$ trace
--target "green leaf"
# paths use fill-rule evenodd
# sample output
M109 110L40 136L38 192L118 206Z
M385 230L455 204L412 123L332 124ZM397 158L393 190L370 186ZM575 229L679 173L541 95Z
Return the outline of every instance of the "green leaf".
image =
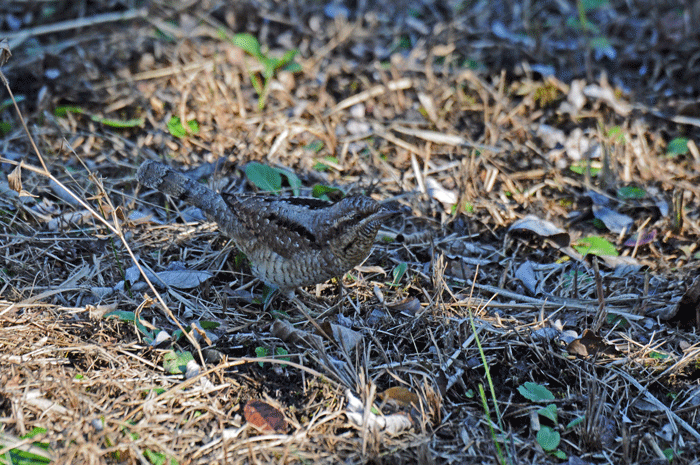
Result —
M0 112L14 105L12 100L13 99L9 98L0 102ZM18 104L23 101L26 100L26 96L22 95L15 95L15 100Z
M555 423L558 423L557 412L557 408L555 404L549 404L549 405L538 410L537 413L542 416L548 419Z
M312 197L324 200L330 200L329 194L341 193L341 197L345 194L342 190L334 187L318 184L313 186L312 191Z
M286 355L290 354L287 350L281 347L277 347L275 351L275 355L276 355L282 360L289 361L292 359ZM280 364L280 367L285 367L288 365L286 364Z
M120 321L133 322L136 320L135 312L131 311L113 311L104 315L104 318L107 319L111 317L114 317L120 320Z
M163 358L163 367L168 374L182 374L186 372L186 367L188 362L195 359L189 351L168 351Z
M603 6L605 6L609 4L609 0L580 0L583 8L586 12L597 9Z
M149 345L153 340L155 336L155 335L154 331L149 330L141 321L140 319L136 319L134 323L139 332L145 336L145 340Z
M315 153L318 153L324 146L324 145L323 141L316 139L311 142L302 148L306 150L311 151ZM337 159L335 159L336 164L337 163Z
M560 450L556 450L556 451L551 452L552 455L562 460L565 460L567 457L566 453Z
M0 136L3 136L11 132L12 128L11 124L3 121L0 121Z
M255 37L250 34L246 33L240 33L233 36L233 44L237 46L245 51L251 55L259 59L263 58L259 41Z
M288 64L282 68L286 71L290 72L295 73L303 71L303 69L300 64L299 64L295 62L292 62Z
M615 246L605 239L598 236L589 236L587 237L581 238L571 245L577 251L583 255L591 254L598 256L619 256Z
M201 320L200 319L199 323L202 329L207 330L217 329L221 324L221 323L213 321Z
M266 86L269 80L273 77L276 70L279 66L279 59L272 57L261 57L260 60L263 65L263 76L266 82Z
M279 61L279 66L281 67L291 63L294 58L299 52L298 50L288 50L282 57Z
M132 311L114 311L108 313L104 315L104 318L107 319L111 317L114 317L121 321L129 322L133 322L141 334L142 333L146 338L149 344L153 339L154 335L153 331L149 330L140 320L136 318L136 314Z
M554 395L545 387L539 384L532 382L526 382L518 387L518 392L522 395L529 400L538 402L543 401L550 401L555 399Z
M168 456L164 453L160 452L156 452L149 449L143 449L143 453L144 455L152 465L177 465L178 463L173 457L168 460Z
M0 465L39 465L48 464L52 462L48 456L44 456L31 452L18 449L11 449L1 456L0 457ZM2 435L0 433L0 440ZM34 445L39 445L35 443Z
M124 120L105 118L96 115L92 115L91 118L92 121L98 122L107 126L117 128L125 128L138 127L144 124L145 120L143 118L139 118Z
M33 438L38 435L47 433L47 429L43 427L35 427L30 431L25 434L25 435L21 436L21 439L29 439Z
M574 427L582 423L585 419L585 415L580 417L579 417L572 420L566 425L566 428L569 429Z
M85 112L82 108L75 106L64 105L66 106L59 106L54 109L54 115L57 117L65 117L69 112L74 113L81 114Z
M680 137L679 138L675 138L669 142L667 149L667 154L673 156L681 155L685 155L689 151L688 146L688 138Z
M667 448L662 451L662 452L666 459L670 462L673 460L674 456L674 452L672 448Z
M285 169L279 168L272 168L282 175L285 176L289 185L292 190L293 195L298 196L300 193L300 188L302 187L302 183L298 176L293 172Z
M394 268L392 272L393 277L394 277L393 281L391 285L394 286L398 286L399 283L406 272L407 270L407 264L406 262L402 262Z
M570 170L582 176L587 171L588 167L588 163L585 159L572 164L569 168ZM591 167L590 170L591 176L597 176L601 170L601 168L595 167Z
M250 162L245 169L245 174L248 180L261 190L272 192L279 192L282 186L282 181L280 172L266 165L256 162Z
M545 451L551 452L557 449L560 443L560 434L551 428L547 426L543 426L537 434L536 440Z
M194 120L187 121L187 125L189 129L189 132L183 125L180 118L174 115L167 123L167 127L169 131L172 135L176 137L181 138L187 137L189 133L197 134L200 129L199 123Z
M619 143L625 143L625 135L620 126L613 126L613 127L609 129L607 133L607 137Z
M259 346L255 348L256 357L257 356L258 358L267 357L269 354L269 350L265 347ZM262 367L264 366L264 362L258 362L259 366Z
M617 191L617 198L625 200L638 199L642 199L646 197L647 193L644 189L638 187L632 186L626 186L620 187Z

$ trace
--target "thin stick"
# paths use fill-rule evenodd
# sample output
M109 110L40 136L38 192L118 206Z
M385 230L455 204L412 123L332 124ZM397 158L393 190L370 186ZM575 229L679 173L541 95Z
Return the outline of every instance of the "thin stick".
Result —
M10 48L16 47L29 38L52 33L112 22L134 19L140 17L142 18L147 16L148 10L145 8L127 10L123 12L108 13L95 15L88 18L80 18L36 27L19 31L14 33L9 33L4 36L10 40Z

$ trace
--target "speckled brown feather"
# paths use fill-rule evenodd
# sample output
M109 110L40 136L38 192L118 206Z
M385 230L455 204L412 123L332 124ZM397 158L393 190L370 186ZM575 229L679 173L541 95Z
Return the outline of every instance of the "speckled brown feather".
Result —
M158 162L148 161L142 164L137 174L140 183L199 207L209 218L218 223L224 234L232 238L238 247L249 259L254 274L268 284L284 290L323 282L333 277L342 275L363 261L369 253L377 232L383 221L397 213L364 196L349 196L335 203L312 198L282 197L270 195L248 195L218 194L205 186Z

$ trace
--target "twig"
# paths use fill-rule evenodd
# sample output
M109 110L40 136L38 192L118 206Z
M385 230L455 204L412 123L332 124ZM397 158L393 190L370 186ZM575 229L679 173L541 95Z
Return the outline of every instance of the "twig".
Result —
M117 21L134 19L140 17L146 17L148 12L147 8L140 8L117 12L94 15L87 18L81 18L40 26L4 35L10 40L10 48L15 48L29 38L52 33L69 30Z

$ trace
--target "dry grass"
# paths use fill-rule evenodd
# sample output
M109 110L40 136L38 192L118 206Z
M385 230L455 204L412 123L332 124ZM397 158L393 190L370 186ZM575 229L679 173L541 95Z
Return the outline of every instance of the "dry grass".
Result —
M180 11L154 1L147 16L134 9L121 14L128 22L113 24L109 9L87 12L103 25L76 29L77 8L47 16L66 32L32 38L12 34L13 58L3 67L39 151L34 153L13 107L0 112L10 128L2 140L3 179L23 160L22 188L37 197L19 197L0 181L0 454L42 443L58 463L201 463L556 463L535 439L545 425L561 434L559 450L584 463L663 463L665 450L675 451L674 463L697 463L700 348L690 287L699 270L700 124L688 101L698 81L697 38L663 5L627 11L623 4L592 18L618 51L627 42L653 69L643 83L634 69L599 78L608 61L596 59L585 34L576 48L559 54L555 45L566 36L566 12L541 7L508 26L539 38L540 48L491 33L497 4L445 14L447 6L375 9L369 6L362 22L330 21L316 3L256 3L248 8L207 5ZM255 189L242 173L248 161L258 161L297 173L307 194L318 183L401 203L406 214L385 227L369 260L341 280L301 291L293 301L278 297L266 313L260 302L263 289L225 238L185 206L140 188L133 177L137 166L146 159L162 159L221 190L248 192ZM220 27L253 33L278 53L297 46L302 72L277 74L262 111L249 77L257 62L217 34ZM624 257L616 262L595 259L536 235L508 230L528 213L553 222L574 240L594 234L606 237ZM650 243L624 246L629 235L615 234L594 224L591 191L612 196L612 207L634 219L633 231L656 231ZM202 285L158 285L153 289L133 268L135 258L149 272L209 273ZM287 427L276 431L255 429L244 406L258 398L283 414ZM601 175L570 171L575 144L601 148ZM531 381L555 393L556 423L536 413L544 404L526 399L518 389ZM200 371L172 375L164 362L175 351L190 351ZM665 50L628 37L630 26L647 33L658 29L660 19L665 41L684 45ZM199 132L177 139L166 127L173 116L199 123ZM392 421L411 426L391 433L378 427L369 407L373 405ZM188 327L191 337L155 344L147 338L161 330L171 334ZM688 154L666 156L668 142L680 135L690 140ZM140 126L116 129L89 115L122 120L142 118ZM616 190L630 185L645 189L642 199L616 200ZM562 79L541 77L527 67L550 62ZM104 316L114 310L137 314L141 326ZM591 329L582 343L591 354L583 355L567 343ZM67 103L84 111L56 117L52 110ZM84 204L70 197L38 167L42 165ZM481 65L477 72L461 66L467 58ZM629 50L615 62L630 67ZM636 93L619 92L619 82L632 86ZM679 78L675 62L690 62ZM393 272L404 265L407 272L395 282ZM585 95L585 104L575 110L575 97ZM25 13L34 7L17 3L16 9ZM685 311L675 313L685 293ZM592 94L609 91L614 100ZM567 73L586 81L568 82Z

